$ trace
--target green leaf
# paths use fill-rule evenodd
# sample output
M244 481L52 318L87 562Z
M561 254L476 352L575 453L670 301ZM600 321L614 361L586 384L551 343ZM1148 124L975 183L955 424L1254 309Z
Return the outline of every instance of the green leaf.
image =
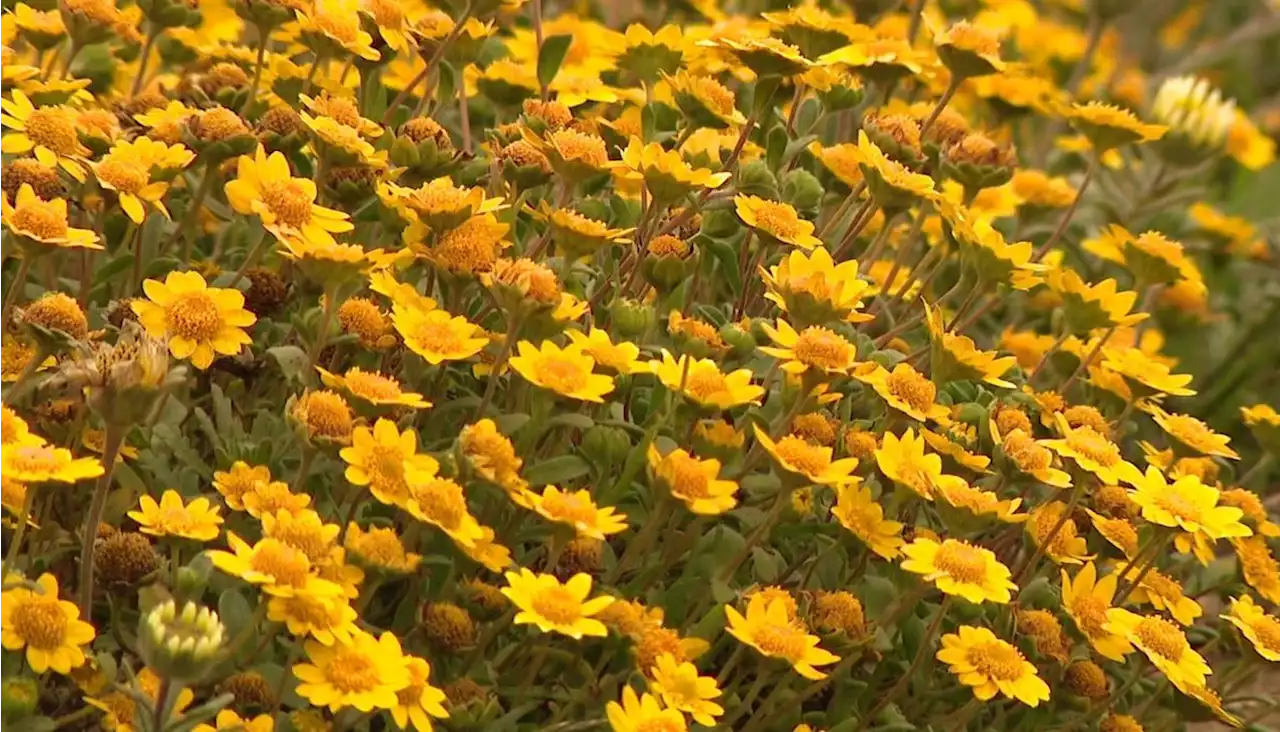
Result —
M733 294L737 296L741 291L742 287L741 275L738 263L738 255L730 244L723 240L704 236L699 239L719 264L721 274L727 281Z
M253 611L246 599L236 589L228 589L221 594L218 600L218 610L219 616L227 632L227 637L236 637L241 631L252 619Z
M549 428L553 426L565 426L575 428L581 430L587 430L594 426L595 422L591 417L585 414L577 413L567 413L558 415L547 421L546 426Z
M775 553L759 546L752 548L752 557L754 573L757 579L765 583L771 583L777 580L782 570L781 563Z
M551 484L561 484L587 474L590 469L589 463L577 455L562 455L542 462L528 469L524 475L533 487Z
M304 380L307 376L306 372L309 364L309 359L306 353L300 348L296 346L278 346L267 349L267 354L277 362L283 375L289 380Z
M780 169L787 148L788 138L785 128L782 126L778 126L770 130L767 138L766 157L770 170L776 171Z
M540 86L545 87L549 86L557 74L564 60L572 40L572 35L556 35L545 38L538 55L537 70L537 76Z

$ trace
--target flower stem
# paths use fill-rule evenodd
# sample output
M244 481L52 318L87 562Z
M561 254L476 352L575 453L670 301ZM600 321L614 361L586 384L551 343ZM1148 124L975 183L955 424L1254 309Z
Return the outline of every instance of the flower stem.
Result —
M1040 561L1067 522L1072 516L1084 493L1084 481L1077 478L1069 502L1063 510L1058 520L1047 534L1043 541L1039 542L1035 552L1015 576L1014 583L1022 587L1024 581L1035 573Z
M254 72L245 101L239 111L242 117L254 103L259 86L271 29L267 26L258 26L259 40L256 58Z
M93 549L97 536L97 527L101 521L117 458L127 430L127 425L108 423L105 430L102 460L104 471L96 483L82 532L79 573L79 597L78 601L81 617L89 619L92 604L94 585L94 572Z
M139 57L139 65L131 88L130 97L137 97L144 84L149 58L154 45L163 28L153 23L149 23L147 35Z
M501 372L509 359L512 352L524 319L516 314L510 314L509 323L503 346L489 373L484 394L473 418L473 422L482 418L492 401Z
M270 237L270 233L264 229L262 235L243 261L230 282L227 287L234 290L238 284L244 277L247 271L252 267L257 264L265 250L268 241ZM311 365L314 366L314 359Z
M1053 247L1065 232L1068 225L1077 210L1085 192L1095 173L1098 166L1099 157L1095 155L1091 157L1080 185L1072 202L1061 218L1058 225L1051 235L1040 248L1036 250L1032 258L1032 263L1038 263Z
M37 491L38 484L31 484L27 487L20 513L17 517L17 522L4 563L4 570L6 575L13 570L13 565L20 551L31 516Z
M25 287L25 283L29 273L31 264L31 257L23 256L20 260L18 268L14 278L9 285L9 291L4 299L3 310L0 320L6 327L10 320L10 316L14 307L18 302Z
M858 725L853 732L862 732L875 718L878 714L898 697L906 688L920 666L931 647L932 640L948 610L952 601L952 595L946 595L936 615L926 630L922 639L918 650L909 668L888 692L882 696L873 708L859 718Z

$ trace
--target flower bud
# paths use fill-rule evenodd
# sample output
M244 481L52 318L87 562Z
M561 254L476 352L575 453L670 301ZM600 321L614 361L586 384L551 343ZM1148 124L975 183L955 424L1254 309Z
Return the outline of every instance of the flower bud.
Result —
M740 323L729 322L722 326L719 331L721 337L730 348L733 356L743 358L750 356L756 349L758 345L756 338L753 332L752 324L749 319L745 319Z
M652 307L639 301L624 298L614 299L610 306L610 318L619 335L628 339L635 339L643 337L652 327L655 321L655 314Z
M39 698L39 688L37 683L34 679L23 677L11 677L0 682L0 707L4 720L11 723L28 717L35 711Z
M1169 133L1155 144L1167 161L1179 165L1194 165L1223 148L1235 115L1235 102L1222 99L1222 93L1204 80L1189 76L1166 79L1157 92L1151 109L1154 120L1169 127Z
M582 452L606 472L610 467L620 465L624 462L631 450L631 441L629 433L624 428L596 424L587 430L582 438L581 444Z
M824 191L822 186L816 177L807 171L800 169L796 169L787 173L784 177L781 189L783 200L799 211L810 212L816 212L819 208Z
M740 193L773 200L777 200L777 181L765 160L759 159L740 164L737 179L737 188Z
M456 166L455 161L456 150L447 131L434 120L428 117L419 117L408 120L400 127L389 152L389 159L394 166L406 168L408 173L427 181L449 174Z
M161 676L185 682L196 681L216 663L218 654L225 639L225 630L216 613L192 602L186 602L181 608L170 598L154 607L142 618L139 630L139 650L147 664Z
M668 292L676 287L690 275L697 263L697 259L690 244L672 235L664 235L655 238L650 243L642 266L642 270L646 280L662 293Z
M944 149L941 163L943 172L962 186L967 196L976 194L983 189L1003 185L1011 179L1016 165L1016 158L1011 147L1000 145L981 133L970 133Z

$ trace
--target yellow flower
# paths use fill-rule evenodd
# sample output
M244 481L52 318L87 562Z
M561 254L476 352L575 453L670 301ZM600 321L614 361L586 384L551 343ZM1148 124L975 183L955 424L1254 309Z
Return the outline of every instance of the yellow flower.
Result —
M331 246L335 244L333 233L350 231L354 228L346 213L315 204L317 193L316 183L309 179L292 177L288 161L281 152L268 154L260 146L253 157L246 155L239 157L237 165L237 178L225 184L225 190L229 203L237 213L258 216L265 228L280 241L301 240L314 245Z
M74 458L69 450L41 442L37 443L15 444L7 446L0 461L4 477L27 485L48 482L73 483L102 475L105 469L97 458Z
M554 485L547 485L541 493L532 499L532 508L546 519L572 527L578 536L603 540L609 535L622 532L626 527L625 517L616 513L615 509L611 507L599 508L588 490L579 490L574 492L562 491Z
M589 575L581 573L575 575L563 584L551 574L536 574L524 567L518 572L512 571L505 574L508 585L500 590L519 610L514 619L514 624L534 624L543 632L556 632L577 639L587 636L606 636L608 631L601 621L593 617L614 602L615 597L604 595L588 600L593 582Z
M643 181L651 197L660 202L676 202L691 192L718 188L731 178L731 173L714 173L708 169L696 168L687 163L678 151L667 151L658 143L644 144L638 137L632 137L620 160L611 166L624 181Z
M20 155L32 152L45 167L60 167L79 182L84 182L86 176L83 164L79 161L90 154L89 150L80 143L75 123L74 113L68 106L36 107L27 95L20 90L13 88L10 99L0 101L0 107L4 110L3 126L14 130L0 138L0 150L9 155Z
M738 63L760 76L779 76L788 77L802 73L815 65L801 54L797 48L771 37L757 38L750 37L739 40L722 36L709 40L698 41L699 46L718 49L737 59Z
M1097 101L1090 101L1086 103L1074 103L1066 113L1067 119L1078 131L1085 135L1100 153L1128 144L1159 140L1169 129L1163 125L1147 124L1143 123L1129 110Z
M502 485L517 477L523 462L517 455L511 440L501 433L493 420L486 418L463 428L459 436L459 443L462 453L472 468L487 480Z
M385 632L377 638L361 629L352 634L350 641L329 646L310 639L304 645L308 661L292 666L292 673L298 679L297 694L315 706L336 711L350 706L365 713L377 709L394 709L398 704L397 693L409 685L410 676L399 641L393 633Z
M925 52L914 49L909 41L903 38L863 31L853 38L853 43L830 52L819 58L819 64L848 66L859 70L877 83L883 84L898 80L905 76L922 72L928 60Z
M1109 437L1087 425L1071 428L1060 412L1055 417L1058 430L1064 436L1059 439L1044 440L1040 443L1064 458L1069 458L1079 467L1093 474L1105 484L1112 485L1122 482L1134 484L1142 479L1141 471L1124 459L1119 448Z
M38 445L46 442L43 438L31 432L28 423L7 405L0 408L2 431L0 435L0 444L5 446L33 444Z
M1014 388L1013 384L1001 378L1017 362L1014 356L1000 357L996 353L979 349L973 340L967 336L946 331L940 308L932 308L925 302L926 322L932 346L931 375L942 383L959 380L980 380L990 385L1005 388Z
M409 468L406 472L409 494L404 506L407 512L417 520L433 525L443 531L462 548L472 547L485 536L482 528L470 513L462 487L453 480L432 475L423 475L415 468Z
M607 717L613 732L648 732L652 730L666 732L685 732L688 728L683 714L675 708L664 708L657 697L647 693L638 696L632 687L624 686L622 693L622 703L609 702L606 709Z
M327 92L315 98L304 94L298 96L303 105L317 116L326 117L342 125L353 129L364 137L377 138L382 134L382 128L374 121L361 116L357 102L349 97L331 95ZM302 118L305 122L308 117L304 112Z
M148 300L133 299L129 305L151 337L167 340L170 352L177 358L189 360L202 371L210 366L217 355L234 355L252 341L243 329L256 323L256 316L244 308L244 295L239 290L208 287L203 277L198 272L169 272L164 282L148 278L142 284Z
M593 358L597 365L611 370L621 375L643 372L645 368L639 360L640 350L635 344L625 341L613 342L607 332L593 327L586 334L576 330L567 331L571 344Z
M1127 517L1109 518L1086 508L1086 512L1089 516L1094 527L1109 543L1121 550L1125 557L1129 559L1135 558L1140 545L1138 530ZM1123 487L1114 487L1119 490L1127 493Z
M886 156L875 143L870 140L865 131L859 130L858 149L862 157L861 169L868 180L870 189L880 205L892 208L901 208L909 205L921 198L934 201L938 196L932 177L913 172L901 163Z
M1130 313L1137 300L1138 293L1130 291L1120 292L1115 279L1108 279L1096 285L1085 283L1078 273L1064 266L1047 269L1046 283L1051 291L1063 299L1065 322L1073 333L1082 334L1096 329L1134 325L1148 317L1146 313Z
M1084 537L1078 535L1078 528L1074 519L1069 517L1062 521L1063 512L1068 508L1063 502L1055 500L1038 505L1032 512L1026 529L1036 547L1045 546L1044 552L1053 562L1061 564L1080 564L1094 557L1087 554L1087 543ZM1050 537L1054 527L1060 528Z
M1142 577L1135 588L1130 592L1129 601L1139 605L1150 604L1158 611L1167 613L1184 626L1190 626L1203 614L1203 610L1195 600L1185 596L1182 586L1175 580L1156 569L1150 568Z
M858 277L859 263L854 259L836 263L824 247L815 247L811 252L791 251L776 265L766 271L762 268L760 273L768 290L765 296L800 324L821 324L829 321L866 322L874 317L857 311L870 283Z
M319 0L308 6L308 10L297 9L299 29L304 37L310 36L320 41L321 47L332 46L368 61L378 61L382 55L371 46L373 40L372 35L362 29L358 0Z
M282 481L256 482L241 498L243 508L252 516L257 518L283 510L291 514L299 514L310 504L311 496L304 494L296 494L291 491L288 484Z
M491 528L484 526L480 526L480 537L472 541L470 545L464 544L460 547L474 561L482 565L491 572L502 572L513 564L510 549L497 542L495 531Z
M1016 513L1022 499L1003 500L994 492L973 487L962 481L946 481L935 485L936 495L941 497L947 504L967 511L978 516L993 516L1001 521L1009 523L1020 523L1028 520L1030 515Z
M58 585L55 576L45 573L36 580L34 590L20 585L3 591L0 606L0 643L8 651L25 651L26 662L37 675L49 670L64 675L85 664L86 656L83 647L92 642L95 636L93 625L79 619L79 611L74 603L58 599ZM4 579L6 585L12 584L12 577Z
M181 497L175 490L167 490L163 494L159 503L146 494L139 499L140 510L129 511L127 515L139 524L141 532L159 537L172 536L204 542L217 538L223 520L219 513L219 507L211 505L207 498L199 497L184 505Z
M1228 612L1220 616L1237 627L1250 642L1259 655L1272 662L1280 662L1280 619L1268 614L1247 594L1233 599Z
M234 510L244 510L242 498L259 485L265 485L271 482L270 469L266 466L251 466L243 461L235 461L229 471L219 471L214 473L213 480L213 486L223 498L228 507Z
M50 247L68 248L103 249L102 245L98 243L98 235L91 230L74 228L69 226L66 200L59 198L47 201L39 197L29 183L22 183L11 206L8 196L0 196L0 218L5 226L14 236Z
M937 52L940 58L956 77L966 78L990 75L1005 70L1005 65L1000 56L1000 37L988 28L961 20L935 36L934 41Z
M444 692L430 683L431 666L425 659L405 654L403 660L410 679L408 685L397 692L397 704L390 710L393 719L400 728L407 730L411 724L418 732L430 732L433 728L431 718L445 719L450 715L444 706L447 697Z
M723 129L745 124L746 119L737 108L734 93L713 77L693 74L681 68L676 74L664 77L671 90L675 103L691 124L702 128Z
M918 421L936 420L949 414L947 409L935 402L937 386L905 362L899 362L891 372L873 361L858 365L853 374L857 379L872 386L890 407Z
M683 502L688 510L699 515L721 515L736 506L739 487L735 481L718 479L722 466L717 459L698 459L679 447L664 456L652 442L648 447L647 456L649 472L652 479L662 484L671 495Z
M336 538L340 532L339 525L324 523L316 511L307 509L292 513L286 510L279 510L274 513L263 513L261 517L263 536L277 539L304 552L313 564L321 564L329 562L332 556Z
M1111 608L1106 611L1106 626L1107 631L1121 636L1144 653L1151 662L1179 689L1205 687L1206 677L1213 672L1202 656L1192 649L1183 631L1165 619L1154 616L1142 616L1121 608Z
M480 352L488 343L487 338L475 337L482 330L462 316L454 316L443 310L424 310L418 307L398 304L393 305L392 323L408 348L431 364L439 366L447 361L464 360Z
M725 611L728 621L727 631L741 642L755 649L765 656L786 661L804 678L812 680L824 679L827 675L814 667L835 664L841 658L817 646L820 638L808 633L802 625L789 619L786 602L781 599L770 600L763 594L757 593L750 598L745 616L731 606L725 605Z
M1238 508L1219 504L1220 493L1216 488L1206 485L1193 475L1182 476L1170 484L1158 468L1149 465L1146 473L1133 482L1135 489L1131 493L1132 499L1141 507L1143 518L1156 525L1181 529L1196 534L1202 534L1211 539L1242 537L1250 536L1253 532L1241 522L1243 511Z
M551 341L544 341L537 347L527 341L522 341L517 344L518 355L509 359L509 366L531 383L568 398L599 403L604 403L604 396L613 391L615 387L612 376L592 373L596 361L576 344L562 349Z
M437 474L440 464L431 456L417 453L418 433L411 427L401 433L391 419L379 418L373 428L358 426L352 434L352 446L341 449L340 456L347 464L344 475L350 483L360 486L367 485L375 498L384 503L402 506L409 496L409 489L406 482L406 471L412 469L424 479Z
M668 708L688 713L695 722L706 727L714 727L718 716L724 714L724 708L712 701L722 695L714 678L700 676L697 667L686 661L679 661L670 653L659 655L657 665L648 671L654 692Z
M1254 171L1260 170L1270 165L1276 158L1276 143L1270 135L1260 130L1249 117L1244 110L1237 107L1235 111L1235 119L1228 131L1227 142L1227 151L1229 155L1247 169Z
M403 214L412 221L419 221L438 237L475 216L504 209L501 197L487 198L483 188L467 188L456 186L449 177L439 177L415 189L406 188L390 183L381 183L378 188L379 197L392 208Z
M630 244L628 237L635 229L610 229L605 222L584 215L568 208L559 208L553 209L547 201L542 200L536 208L528 210L535 219L546 221L550 228L551 236L557 247L572 256L588 256L605 246L612 244Z
M743 194L734 197L735 210L739 218L759 235L763 241L770 243L782 243L808 250L812 250L822 245L822 241L813 235L814 223L800 218L794 207L784 202L779 202Z
M1182 445L1191 449L1199 454L1234 459L1240 459L1238 453L1228 446L1230 436L1215 433L1210 427L1200 420L1185 414L1170 413L1153 404L1146 409L1160 428Z
M945 634L941 640L942 647L935 657L950 666L950 670L962 684L972 687L975 695L979 700L988 701L999 693L1033 707L1050 698L1050 688L1038 675L1036 668L1012 645L998 638L988 629L977 626L961 625L956 634Z
M905 558L902 563L903 569L923 576L926 581L933 582L944 593L959 596L975 604L990 601L1003 604L1011 601L1010 591L1018 588L1010 579L1010 571L989 550L959 540L947 539L940 542L924 537L917 537L913 542L902 548Z
M1192 267L1181 243L1169 239L1158 231L1148 231L1136 236L1119 225L1111 225L1102 231L1098 236L1083 243L1083 249L1102 258L1125 266L1136 278L1140 286L1173 283L1183 279L1183 273Z
M414 572L421 562L421 555L407 551L395 528L371 526L366 532L357 524L351 521L348 525L343 545L362 565L390 573L403 574Z
M269 596L290 597L297 595L338 596L343 591L337 584L320 578L304 552L275 538L263 538L251 546L233 532L227 531L227 541L231 551L214 550L206 552L216 568L252 584L259 585Z
M566 128L547 132L545 139L527 128L522 128L523 139L544 155L555 171L565 178L576 181L603 172L611 167L607 150L603 137L573 129Z
M880 446L874 452L878 467L893 483L906 487L923 499L932 500L939 485L944 483L959 484L964 482L962 478L943 474L941 457L925 452L926 441L915 433L914 429L908 428L900 437L886 432Z
M266 714L262 714L247 720L240 717L236 712L229 709L223 709L216 714L214 725L206 724L200 724L195 726L191 732L217 732L224 730L231 732L271 732L274 728L274 721L272 717Z
M660 361L653 361L648 365L666 388L681 393L689 400L707 409L722 411L750 403L757 403L765 391L763 387L752 384L753 373L748 369L740 369L728 374L722 373L716 363L709 359L695 359L683 354L677 361L667 349L662 349Z
M870 488L856 484L845 484L837 487L837 503L832 509L833 516L871 550L884 559L892 560L901 553L903 523L885 519L883 507L874 500Z
M152 181L154 171L170 174L185 168L196 156L180 144L171 146L140 136L137 140L117 142L101 160L91 165L100 184L105 188L115 191L121 207L133 222L141 224L145 218L144 203L151 205L168 217L163 199L169 187L167 181Z
M858 348L836 332L821 326L807 326L798 333L786 320L778 318L776 329L764 323L762 329L778 347L759 347L761 352L784 361L781 368L787 373L799 375L813 369L828 375L837 374L847 374L854 366Z
M361 400L376 406L408 407L414 409L423 409L432 406L421 394L402 391L401 385L394 379L372 371L366 371L358 367L352 367L340 376L326 370L321 367L317 367L322 382L327 386L344 391Z
M1125 656L1133 651L1133 647L1122 632L1118 632L1108 626L1108 616L1117 588L1117 575L1111 574L1099 579L1094 562L1088 562L1076 575L1073 582L1064 569L1062 572L1062 597L1063 607L1096 652L1109 659L1123 663Z

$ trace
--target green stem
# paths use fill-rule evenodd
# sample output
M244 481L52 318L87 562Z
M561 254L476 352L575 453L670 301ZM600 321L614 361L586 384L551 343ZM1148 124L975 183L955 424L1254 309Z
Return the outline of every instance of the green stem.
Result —
M270 233L264 229L262 234L258 241L246 256L227 287L234 290L238 284L245 276L248 270L257 264L264 252L268 242L271 237Z
M514 348L520 329L525 319L518 314L511 314L506 335L503 346L488 375L485 391L474 415L473 422L482 418L492 401L500 376Z
M9 285L9 291L4 300L3 311L0 315L0 322L7 328L10 321L10 316L13 309L18 302L25 287L26 280L29 273L32 259L28 256L24 255L20 260L18 268L14 278Z
M1061 218L1058 225L1051 235L1041 247L1036 250L1032 258L1032 262L1039 262L1057 242L1065 232L1070 221L1081 203L1083 196L1097 169L1099 156L1095 155L1090 157L1084 177L1070 205Z
M162 29L162 28L151 22L148 26L148 31L139 59L139 65L131 88L130 97L136 97L143 87L150 55L154 45Z
M101 520L115 467L117 457L127 431L127 425L108 423L106 427L102 457L104 471L96 483L82 532L79 574L79 598L78 603L81 618L90 618L94 587L94 563L93 550L97 535L97 528Z
M324 296L325 302L318 331L312 343L308 356L308 373L314 372L316 364L327 340L333 318L338 308L336 288L328 287Z
M914 659L908 669L889 691L881 697L872 709L860 717L858 725L853 732L862 732L875 718L879 713L891 703L905 690L931 648L933 638L941 624L951 604L953 596L946 595L936 615L926 630Z
M259 41L255 63L254 72L246 99L238 112L242 116L248 112L255 100L259 86L271 29L266 26L260 26L258 30L259 34Z
M19 554L30 521L38 486L38 484L28 484L22 506L18 516L14 534L11 538L8 552L4 560L4 569L6 574L13 570L14 563Z

